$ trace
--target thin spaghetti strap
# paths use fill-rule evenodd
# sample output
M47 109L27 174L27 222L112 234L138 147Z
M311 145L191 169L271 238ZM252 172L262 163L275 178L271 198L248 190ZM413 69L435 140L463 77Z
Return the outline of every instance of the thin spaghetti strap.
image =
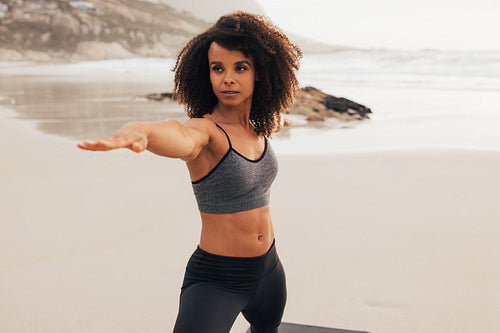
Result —
M226 132L219 124L215 123L217 127L221 129L225 135L228 141L229 147L232 148L231 140L230 139L227 133Z

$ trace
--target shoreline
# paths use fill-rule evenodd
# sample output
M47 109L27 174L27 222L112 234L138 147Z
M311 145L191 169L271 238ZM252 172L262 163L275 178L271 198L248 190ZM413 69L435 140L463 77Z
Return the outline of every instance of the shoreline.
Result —
M346 148L337 148L339 149L320 152L316 151L306 151L302 150L294 152L287 150L286 145L284 151L280 151L280 142L286 142L286 138L277 137L274 141L271 137L271 141L280 156L314 156L318 157L327 156L360 155L386 153L418 153L423 152L436 153L443 152L466 153L471 152L500 154L500 148L483 147L473 146L430 145L412 146L405 147L403 146L383 147L355 148L350 149ZM65 140L75 141L75 138L55 133L49 133L37 128L37 124L42 123L44 120L31 118L21 118L19 112L11 107L4 105L0 105L0 118L18 120L25 123L25 126L29 127L33 130L41 134L56 137ZM9 99L6 96L4 100ZM5 97L0 95L0 98Z
M10 63L8 62L0 62L0 75L16 77L39 78L47 82L56 81L87 82L113 82L117 81L124 82L162 83L169 82L173 82L173 74L171 70L176 60L172 58L131 58L126 59L90 60L86 61L55 63L19 62ZM166 64L159 71L157 67L153 72L149 67L159 63Z

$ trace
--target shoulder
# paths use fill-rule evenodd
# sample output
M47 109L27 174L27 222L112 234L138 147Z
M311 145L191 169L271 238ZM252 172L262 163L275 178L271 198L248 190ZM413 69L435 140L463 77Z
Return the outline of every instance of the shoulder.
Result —
M214 121L209 118L193 118L186 120L183 124L188 130L196 132L200 135L204 136L207 140L208 147L209 146L215 143L216 146L218 146L222 143L227 141L226 137L221 129Z
M215 123L211 120L207 118L193 118L186 120L183 124L188 130L192 130L198 132L211 138L220 135L220 131Z
M189 128L204 130L213 130L217 128L217 127L213 121L207 118L191 118L187 120L182 124L186 127Z
M215 122L207 118L192 118L185 121L183 125L192 136L200 138L203 143L195 158L187 160L189 169L196 174L196 170L200 168L206 171L204 166L211 165L213 168L213 160L220 159L220 155L226 153L228 149L228 142L220 128L216 124ZM193 177L194 179L200 178L197 176Z

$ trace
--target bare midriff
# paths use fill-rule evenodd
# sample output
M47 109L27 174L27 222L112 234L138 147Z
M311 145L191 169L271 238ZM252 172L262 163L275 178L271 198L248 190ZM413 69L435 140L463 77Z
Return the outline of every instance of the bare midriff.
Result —
M271 219L269 206L264 206L258 208L246 211L228 214L213 214L201 213L202 227L200 242L200 248L205 251L217 255L237 257L253 257L262 255L266 253L272 245L274 238L274 231Z

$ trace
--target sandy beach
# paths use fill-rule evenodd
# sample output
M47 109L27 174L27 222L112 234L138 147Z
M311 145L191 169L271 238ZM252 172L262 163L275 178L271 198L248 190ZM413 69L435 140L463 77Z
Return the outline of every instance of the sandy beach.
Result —
M373 111L369 119L348 122L334 117L315 122L303 114L289 114L295 123L270 139L279 158L280 170L272 189L271 206L277 250L286 271L288 295L283 322L376 333L500 333L500 96L499 1L307 1L219 0L208 2L178 0L116 1L50 1L0 1L0 305L0 333L171 333L176 319L182 281L187 261L199 242L201 224L187 169L182 161L132 151L91 152L78 149L77 142L105 137L129 121L187 120L184 108L172 100L152 101L144 96L173 91L177 53L188 38L204 30L217 16L237 8L267 15L305 52L297 76L302 88L309 86L333 96L364 105ZM248 56L260 82L263 77L261 59L251 46ZM240 314L230 333L245 333L250 326ZM281 53L280 48L270 39L265 48ZM348 115L353 104L342 103Z
M277 247L287 272L289 296L284 321L374 332L498 332L500 311L500 243L496 240L500 231L499 154L493 152L420 150L414 151L314 156L280 156L280 173L273 188L272 211L277 234ZM128 151L93 153L77 150L76 141L38 132L30 121L15 119L3 109L0 125L2 151L0 165L0 331L21 333L46 332L167 332L172 329L176 314L180 287L186 261L198 242L200 224L186 169L182 162L158 157L148 153L137 155ZM248 325L240 317L231 332L244 332Z

